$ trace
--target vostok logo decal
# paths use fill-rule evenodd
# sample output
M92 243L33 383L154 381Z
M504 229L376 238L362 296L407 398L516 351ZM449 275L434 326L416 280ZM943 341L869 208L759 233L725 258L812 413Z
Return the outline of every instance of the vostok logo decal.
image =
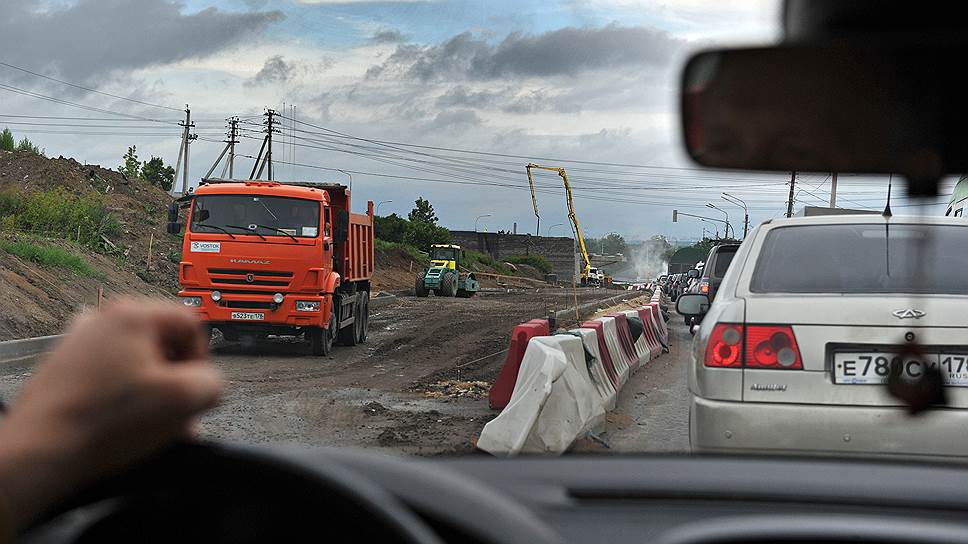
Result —
M923 311L915 309L900 309L893 312L892 311L892 315L900 319L905 319L910 318L919 319L927 314Z
M248 259L240 258L234 258L229 260L230 263L245 264L261 264L266 265L271 264L271 261L267 260Z

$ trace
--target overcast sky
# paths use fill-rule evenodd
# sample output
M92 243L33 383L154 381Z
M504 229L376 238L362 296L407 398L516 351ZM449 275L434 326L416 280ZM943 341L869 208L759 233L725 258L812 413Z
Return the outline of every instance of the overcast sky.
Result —
M431 200L446 227L471 229L479 215L481 228L534 232L535 221L522 158L454 153L397 145L413 144L525 156L553 166L567 166L575 186L576 210L588 235L614 231L634 239L661 233L674 237L698 237L704 223L694 220L671 224L671 210L722 217L704 203L722 205L736 228L741 228L741 210L719 198L723 190L748 201L754 223L781 213L787 196L784 177L700 171L683 156L678 128L677 79L689 52L718 45L769 43L778 39L778 2L773 0L573 0L555 3L524 0L458 2L409 0L396 2L357 0L5 0L0 26L0 62L75 84L71 86L0 64L0 124L39 143L49 153L116 168L127 146L136 143L142 159L154 154L173 164L177 156L179 110L190 104L200 139L191 145L191 180L204 176L221 149L225 116L238 115L258 124L265 109L295 106L295 145L276 145L275 159L358 173L279 164L276 179L353 180L356 211L362 211L366 200L387 201L379 211L405 214L419 195ZM541 174L538 198L543 234L568 235L566 209L556 176ZM882 207L883 188L841 177L841 206ZM796 206L822 203L829 193L828 175L804 175ZM259 128L250 123L237 153L256 155ZM639 166L603 166L538 160L544 157ZM239 157L235 174L247 175L253 160ZM18 116L94 117L104 121L11 117ZM89 91L133 98L150 106ZM348 136L397 143L378 144Z

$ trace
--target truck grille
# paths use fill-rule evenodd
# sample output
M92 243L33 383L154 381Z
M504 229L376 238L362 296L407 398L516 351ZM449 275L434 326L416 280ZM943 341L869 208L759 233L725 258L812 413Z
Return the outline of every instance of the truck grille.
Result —
M272 302L252 301L223 301L222 306L232 309L260 309L275 310L278 305Z
M234 269L224 269L212 268L208 270L211 283L214 285L234 285L243 286L247 285L269 287L288 287L293 277L293 273L284 271L265 271Z

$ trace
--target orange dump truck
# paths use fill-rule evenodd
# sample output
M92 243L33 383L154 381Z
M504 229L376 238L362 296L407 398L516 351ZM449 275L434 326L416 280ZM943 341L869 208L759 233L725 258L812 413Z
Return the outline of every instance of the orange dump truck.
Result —
M350 346L365 341L367 335L370 282L374 269L373 201L368 202L366 215L351 213L349 188L334 184L257 181L203 181L196 191L169 207L168 232L180 233L179 208L189 208L179 273L181 289L178 294L184 304L195 309L202 320L221 331L228 341L244 336L303 335L310 344L314 355L328 355L334 342Z

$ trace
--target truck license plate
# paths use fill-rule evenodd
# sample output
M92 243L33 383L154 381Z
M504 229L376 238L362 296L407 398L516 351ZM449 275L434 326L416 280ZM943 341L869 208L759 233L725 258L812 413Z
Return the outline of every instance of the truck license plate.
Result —
M231 319L235 320L256 321L260 321L264 320L264 313L248 312L231 312Z
M892 361L901 359L899 354L880 352L840 352L834 354L834 374L835 384L885 384L887 380ZM935 368L940 371L944 385L963 387L968 386L968 358L965 354L931 353L920 359L908 356L901 363L902 378L913 380L919 378L926 366Z

